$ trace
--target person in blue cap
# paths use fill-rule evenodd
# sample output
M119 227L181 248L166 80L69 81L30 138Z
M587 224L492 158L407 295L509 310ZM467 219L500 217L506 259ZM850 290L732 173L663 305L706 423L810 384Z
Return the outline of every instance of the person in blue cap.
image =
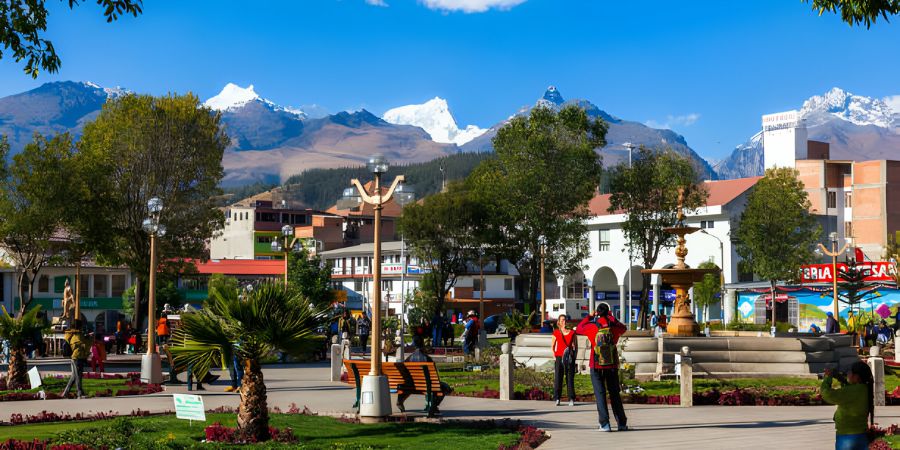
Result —
M827 316L826 321L825 333L828 334L835 333L840 333L840 327L838 322L835 318L832 312L827 312L826 315Z

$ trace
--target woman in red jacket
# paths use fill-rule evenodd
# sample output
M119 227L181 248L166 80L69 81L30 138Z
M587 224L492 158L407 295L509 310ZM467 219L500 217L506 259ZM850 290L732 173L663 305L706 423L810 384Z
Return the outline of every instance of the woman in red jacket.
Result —
M555 359L555 373L554 394L557 406L560 405L562 378L565 377L567 386L567 392L569 400L569 406L574 406L575 393L574 392L574 375L576 370L577 340L576 332L566 327L569 316L562 314L558 317L557 328L553 333L551 346Z

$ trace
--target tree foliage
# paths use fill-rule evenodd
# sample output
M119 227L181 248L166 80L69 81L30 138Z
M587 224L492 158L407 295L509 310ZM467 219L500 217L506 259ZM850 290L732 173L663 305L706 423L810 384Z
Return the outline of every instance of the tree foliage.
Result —
M442 310L445 297L455 283L457 277L467 272L467 262L477 257L483 241L483 225L487 219L484 206L473 196L471 191L462 183L457 182L450 185L448 191L426 197L423 202L406 206L399 221L399 230L410 246L410 252L430 271L429 278L433 281L422 286L422 290L433 296L437 303L437 309Z
M621 227L629 244L628 251L646 270L654 267L662 248L674 246L676 236L664 230L675 225L678 213L679 189L684 192L683 207L689 211L694 210L705 204L708 193L698 182L698 176L692 163L686 158L670 150L655 151L642 146L636 154L631 167L623 164L610 170L610 214L621 210L627 216ZM643 274L640 322L646 328L650 281L650 274Z
M66 219L67 205L74 200L70 196L73 177L71 168L74 149L71 137L67 134L61 134L49 139L36 133L33 142L27 145L23 151L12 158L12 165L6 166L9 148L5 138L0 139L0 245L16 266L20 301L19 315L28 307L33 298L33 285L42 267L46 265L51 255L52 238L59 227Z
M18 317L12 317L3 306L0 316L0 338L9 341L10 353L10 359L8 366L7 378L10 389L25 388L28 383L26 353L26 342L45 327L45 322L40 316L40 306L31 309Z
M813 247L817 241L821 231L810 211L810 201L796 170L792 168L772 168L766 170L764 178L760 179L748 197L746 208L742 214L734 234L737 239L736 250L751 270L760 277L770 281L773 298L775 286L778 281L796 281L799 277L801 265L813 260Z
M709 321L708 314L708 307L722 301L720 296L722 288L720 274L706 274L701 281L693 285L693 301L696 306L704 309L706 320ZM720 269L716 264L711 261L702 262L698 267L700 269Z
M26 61L24 71L35 79L42 70L53 73L58 71L61 61L52 42L44 37L47 30L47 21L48 13L45 0L6 0L0 3L0 53L0 58L4 57L3 50L10 51L16 62ZM107 22L116 21L120 16L129 15L136 17L142 12L142 0L95 0L102 10ZM79 0L65 0L71 9L79 5Z
M106 263L127 265L137 276L137 284L142 285L149 275L150 237L142 228L143 220L148 217L147 200L158 196L164 203L159 222L167 227L167 233L158 239L158 261L165 261L175 258L204 258L206 253L206 240L221 228L224 218L222 212L216 208L214 197L220 194L218 184L223 175L222 157L229 140L221 128L219 114L212 114L194 95L160 97L128 95L108 101L95 121L87 125L79 144L80 151L76 158L80 173L90 175L91 204L81 210L90 218L76 221L83 224L81 232L87 242L93 243L99 257ZM143 310L142 290L138 287L136 295L137 314ZM136 327L140 324L139 317L135 317Z
M485 231L490 254L514 263L521 274L528 277L526 298L532 302L536 300L542 239L546 246L545 271L568 274L578 269L589 253L586 229L584 221L589 215L588 204L597 191L602 171L600 157L596 150L606 144L607 124L601 119L592 119L579 107L572 105L557 111L542 107L533 108L529 116L516 116L500 129L493 141L497 157L482 163L470 177L470 183L478 201L485 205L486 217L490 218Z
M310 256L309 252L304 248L297 252L290 252L288 263L288 281L290 286L297 290L319 308L329 306L333 299L333 295L331 287L331 278L332 270L331 265L324 262L319 255Z
M830 13L839 13L843 21L852 26L863 24L868 28L880 18L889 22L889 16L900 13L900 0L802 0L807 3L812 2L812 8L817 11L820 16L827 12Z

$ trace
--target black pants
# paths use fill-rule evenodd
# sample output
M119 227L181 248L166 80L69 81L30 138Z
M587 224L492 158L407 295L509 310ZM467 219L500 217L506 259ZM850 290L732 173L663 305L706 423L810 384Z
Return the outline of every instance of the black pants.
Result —
M69 380L61 395L65 397L70 391L74 384L76 388L76 392L79 397L84 395L82 384L82 376L86 363L86 359L76 359L71 361L71 370L72 372Z
M627 419L620 395L620 388L618 376L618 369L613 368L609 369L597 369L591 368L591 378L599 416L599 422L601 426L609 424L609 415L607 407L606 396L608 391L609 397L618 427L622 427L627 425Z
M554 398L555 400L559 401L561 397L561 392L563 377L565 377L567 388L568 399L571 401L575 401L574 382L574 376L576 368L575 363L567 366L562 362L562 357L555 357Z

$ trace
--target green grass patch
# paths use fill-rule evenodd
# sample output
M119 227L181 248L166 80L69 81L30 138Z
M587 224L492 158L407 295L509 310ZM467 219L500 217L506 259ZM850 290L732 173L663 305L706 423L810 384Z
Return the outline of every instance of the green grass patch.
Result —
M472 427L468 424L455 422L435 423L384 423L367 425L343 422L333 418L295 414L271 414L270 425L279 429L290 427L299 441L294 444L268 443L257 447L270 448L332 449L448 449L495 449L502 445L511 445L518 441L519 436L515 431L505 428ZM217 421L227 426L235 426L236 415L228 413L207 414L206 423L195 422L191 425L188 421L176 419L173 415L142 417L131 417L89 422L68 422L0 427L0 441L12 438L29 441L35 438L52 440L56 443L72 443L83 442L98 446L106 445L110 448L233 448L234 446L201 443L205 427Z
M99 391L105 391L108 389L112 391L114 396L120 389L135 389L135 387L126 385L127 379L92 379L82 378L83 389L87 395L92 395ZM43 386L34 389L18 391L0 391L1 395L17 392L34 393L42 389L46 392L61 394L69 379L68 377L64 378L46 377L42 380ZM75 392L74 384L69 392Z

